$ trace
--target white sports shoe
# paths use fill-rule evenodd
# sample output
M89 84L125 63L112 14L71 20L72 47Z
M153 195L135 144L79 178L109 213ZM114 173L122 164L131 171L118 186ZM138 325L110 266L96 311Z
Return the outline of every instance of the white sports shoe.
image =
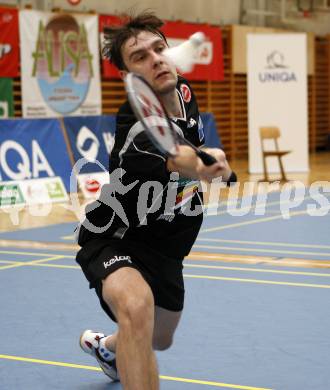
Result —
M100 351L100 346L99 342L102 338L107 337L103 334L98 332L94 332L91 330L86 330L81 334L80 339L80 346L84 352L85 352L96 358L100 366L103 371L108 377L114 381L119 381L119 376L117 371L115 355L116 354L112 353L112 357L108 362L102 357L101 353L104 353L104 351Z

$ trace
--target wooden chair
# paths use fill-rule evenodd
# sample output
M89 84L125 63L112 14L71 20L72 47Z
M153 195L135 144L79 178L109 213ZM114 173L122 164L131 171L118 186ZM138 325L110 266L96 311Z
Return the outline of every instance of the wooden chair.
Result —
M281 174L281 181L288 181L286 177L282 161L282 157L290 153L290 150L279 150L278 139L281 136L279 128L275 127L260 127L260 133L261 145L263 162L264 174L264 178L260 181L270 181L269 179L266 162L266 157L276 157L278 158ZM273 139L275 148L272 150L265 150L264 144L264 140Z

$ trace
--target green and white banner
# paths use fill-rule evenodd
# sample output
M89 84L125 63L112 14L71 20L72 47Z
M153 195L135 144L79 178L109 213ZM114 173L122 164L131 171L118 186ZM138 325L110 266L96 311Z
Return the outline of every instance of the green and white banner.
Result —
M99 61L98 16L94 15L51 13L29 10L22 10L19 14L20 28L22 95L23 116L27 118L36 118L55 117L72 115L80 116L101 114L101 98Z
M23 206L64 202L68 201L68 195L62 180L60 177L53 177L51 178L46 178L26 180L0 182L0 208L4 208L16 206Z
M42 204L49 203L64 202L68 200L68 195L64 186L62 179L59 177L53 177L49 178L43 178L35 179L20 181L19 183L27 204Z
M17 206L24 205L26 202L19 182L0 182L0 209L1 207L12 206Z
M13 83L11 78L0 78L0 119L2 118L6 118L14 116L14 112L13 91Z

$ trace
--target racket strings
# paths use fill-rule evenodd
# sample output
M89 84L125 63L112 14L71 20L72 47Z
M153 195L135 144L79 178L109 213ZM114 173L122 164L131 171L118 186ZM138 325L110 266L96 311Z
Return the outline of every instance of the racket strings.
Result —
M156 147L166 154L174 156L178 153L176 132L173 128L173 124L155 91L150 86L142 77L133 73L129 73L125 79L125 86L131 106L137 117L141 122L145 129L149 137Z
M144 116L149 119L153 119L147 121L149 126L154 127L155 127L162 136L166 136L166 133L164 129L164 124L167 122L164 120L165 114L162 108L161 108L155 104L152 103L152 102L148 97L141 93L142 94L138 95L138 100L139 100L141 104L141 108ZM157 120L158 116L160 120Z

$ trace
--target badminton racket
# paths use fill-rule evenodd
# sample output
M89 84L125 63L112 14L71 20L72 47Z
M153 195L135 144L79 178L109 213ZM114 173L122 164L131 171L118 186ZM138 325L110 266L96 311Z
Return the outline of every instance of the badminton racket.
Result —
M173 157L177 156L179 150L178 145L183 144L190 146L205 165L210 166L218 161L213 156L200 149L190 142L184 137L181 129L170 119L164 106L153 89L143 77L134 73L128 73L124 81L126 90L131 107L136 116L142 124L147 134L150 139L158 149L168 156Z

